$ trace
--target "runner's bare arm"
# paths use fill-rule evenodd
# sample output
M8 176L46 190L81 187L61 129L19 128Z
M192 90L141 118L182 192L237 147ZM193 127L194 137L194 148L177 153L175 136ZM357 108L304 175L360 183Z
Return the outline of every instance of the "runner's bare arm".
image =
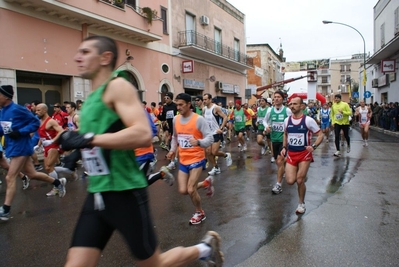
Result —
M122 149L120 150L134 149L140 147L145 147L151 145L152 139L152 135L151 130L147 116L138 97L137 90L127 81L122 78L117 78L110 82L103 95L103 101L107 106L118 114L126 128L115 133L111 133L96 135L91 143L92 145L110 149Z

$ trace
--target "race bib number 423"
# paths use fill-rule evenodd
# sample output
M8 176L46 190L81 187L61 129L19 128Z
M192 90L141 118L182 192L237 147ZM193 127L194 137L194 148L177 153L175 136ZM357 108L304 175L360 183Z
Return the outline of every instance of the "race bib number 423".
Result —
M194 137L192 136L194 135L184 134L178 134L178 141L180 148L185 149L194 147L190 144L189 140Z

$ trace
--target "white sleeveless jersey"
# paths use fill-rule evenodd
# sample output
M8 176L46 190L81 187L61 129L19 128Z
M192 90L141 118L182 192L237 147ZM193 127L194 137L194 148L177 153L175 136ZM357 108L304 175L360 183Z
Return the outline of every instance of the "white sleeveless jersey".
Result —
M210 128L211 132L216 135L216 131L219 129L219 125L214 114L214 110L216 106L214 103L211 108L207 108L206 105L203 110L203 115Z
M362 124L363 124L369 121L370 118L368 116L369 111L367 106L365 106L363 110L361 106L359 106L360 122Z

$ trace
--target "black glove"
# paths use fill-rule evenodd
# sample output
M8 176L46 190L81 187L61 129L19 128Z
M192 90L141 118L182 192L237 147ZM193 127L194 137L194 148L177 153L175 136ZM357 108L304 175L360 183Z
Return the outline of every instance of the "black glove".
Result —
M8 134L8 135L10 138L15 140L16 139L20 138L21 134L19 131L13 131Z
M60 145L63 150L67 151L75 149L89 148L93 146L91 146L91 141L92 141L94 137L94 133L79 134L78 132L74 131L64 131L60 136L58 141Z

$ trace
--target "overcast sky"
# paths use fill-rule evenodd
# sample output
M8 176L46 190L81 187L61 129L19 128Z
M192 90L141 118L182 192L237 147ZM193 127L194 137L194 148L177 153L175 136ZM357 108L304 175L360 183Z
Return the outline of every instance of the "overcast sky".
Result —
M282 0L278 1L260 0L226 0L246 15L246 30L247 44L259 44L268 43L277 54L281 42L287 62L327 58L331 59L344 58L350 58L352 54L363 53L363 41L360 35L354 30L346 26L335 24L322 24L323 19L347 24L355 28L363 35L366 45L366 53L374 54L373 39L373 7L377 4L378 0ZM296 92L307 87L306 78L286 85ZM304 73L287 73L285 78L299 77Z

